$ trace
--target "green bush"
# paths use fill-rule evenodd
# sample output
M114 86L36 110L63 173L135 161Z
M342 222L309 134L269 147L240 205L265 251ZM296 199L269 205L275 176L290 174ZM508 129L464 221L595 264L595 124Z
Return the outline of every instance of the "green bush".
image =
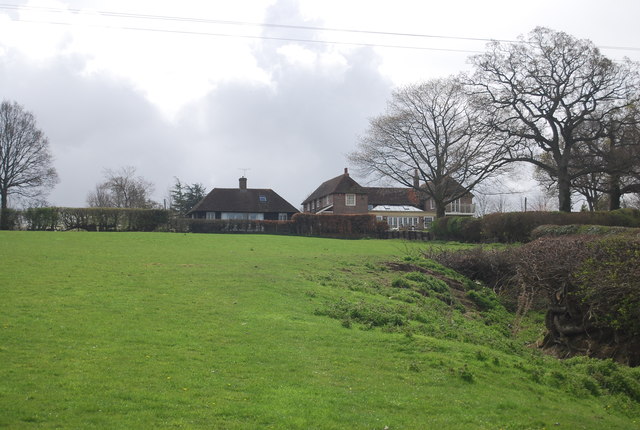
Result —
M578 225L590 225L632 227L640 227L640 211L633 209L621 209L616 211L604 212L576 212L572 213L556 212L519 212L490 214L482 218L482 238L486 241L510 243L517 242L527 242L533 239L532 234L535 229L543 225L549 225L564 226L573 224Z
M436 240L453 240L465 242L480 242L482 239L482 220L477 218L461 216L447 216L436 220L432 223L431 232Z
M15 230L20 228L20 212L10 208L6 208L0 211L0 230Z
M348 238L377 237L388 229L386 222L377 222L374 215L339 215L296 213L292 219L296 234L304 236L316 236Z
M595 235L618 235L622 234L635 235L640 235L640 228L635 228L615 226L593 225L582 225L573 224L569 225L544 225L537 227L532 231L531 236L532 240L547 236L554 237L568 235L582 234Z
M29 208L23 211L22 215L25 221L27 230L57 230L58 228L60 217L58 208L52 207L44 207L42 208Z

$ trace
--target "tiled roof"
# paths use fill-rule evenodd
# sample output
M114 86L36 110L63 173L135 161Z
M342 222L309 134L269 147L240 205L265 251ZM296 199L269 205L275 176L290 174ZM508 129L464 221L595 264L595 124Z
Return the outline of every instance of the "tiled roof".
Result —
M189 212L236 212L259 213L277 212L280 213L294 213L299 211L275 192L270 189L250 189L228 188L215 188Z
M303 204L305 204L314 200L320 198L333 194L366 194L366 189L361 186L346 173L322 183L319 187L306 198Z
M368 204L373 206L382 205L416 206L420 204L420 200L417 196L416 191L411 188L396 188L374 187L367 187L365 189L368 195ZM426 196L422 196L423 200Z

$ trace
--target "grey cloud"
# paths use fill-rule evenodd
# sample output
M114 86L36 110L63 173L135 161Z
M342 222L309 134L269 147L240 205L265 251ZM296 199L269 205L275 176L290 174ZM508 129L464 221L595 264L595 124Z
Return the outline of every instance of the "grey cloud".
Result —
M54 204L68 206L81 206L85 204L86 195L101 178L104 169L130 165L136 167L139 173L155 183L164 182L173 165L180 162L180 152L176 149L181 133L163 119L160 113L127 83L103 76L83 77L84 59L76 57L60 58L37 64L29 61L12 51L0 58L0 93L4 98L16 101L35 114L39 126L49 138L57 169L61 180L48 199Z
M339 66L299 66L289 62L276 50L282 43L266 42L255 52L260 65L271 77L271 84L240 82L218 83L216 88L182 109L174 120L167 120L131 83L103 74L83 75L87 59L82 57L59 57L34 64L12 51L0 56L0 95L22 104L36 115L39 124L49 137L61 180L48 200L55 205L83 206L88 192L102 179L103 169L134 165L138 173L156 185L155 199L161 200L176 176L186 183L201 182L208 189L215 187L235 187L242 168L248 168L249 187L272 188L296 206L321 182L341 173L346 161L345 154L353 149L358 135L363 133L370 117L382 112L392 84L378 73L379 59L374 51L368 48L355 49L343 54L345 63ZM285 22L301 22L293 2L278 2L270 13L279 14ZM303 46L318 54L329 52L332 48L324 45Z

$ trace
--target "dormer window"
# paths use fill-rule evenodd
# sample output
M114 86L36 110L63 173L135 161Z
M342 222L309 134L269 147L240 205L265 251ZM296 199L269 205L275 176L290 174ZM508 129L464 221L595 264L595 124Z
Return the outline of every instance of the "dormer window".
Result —
M259 195L259 202L264 203L268 202L267 201L267 199L266 195Z

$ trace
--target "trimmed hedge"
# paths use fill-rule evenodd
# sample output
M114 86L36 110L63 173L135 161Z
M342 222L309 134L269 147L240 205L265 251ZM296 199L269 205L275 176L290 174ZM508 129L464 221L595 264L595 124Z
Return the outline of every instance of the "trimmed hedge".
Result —
M504 243L527 242L535 238L533 231L537 228L544 225L590 225L632 227L640 227L640 210L634 209L620 209L615 211L605 212L576 212L572 213L556 212L518 212L489 214L482 218L458 217L446 217L438 219L433 223L431 231L436 239L445 240L455 240L467 242L500 242Z
M432 224L430 231L436 239L443 240L452 240L466 242L480 242L483 240L482 233L482 219L472 217L454 216L449 216L437 219Z
M174 231L200 233L257 233L346 238L377 237L388 228L386 223L376 222L374 215L317 215L300 213L294 215L292 220L284 221L250 220L218 220L196 219L174 219L170 224L169 230Z
M179 218L168 210L150 209L98 208L68 208L50 207L48 208L30 208L23 211L8 210L7 212L11 218L7 218L10 229L46 230L53 231L59 230L114 231L163 231L205 233L257 233L331 237L342 238L380 237L389 229L385 222L377 222L374 215L327 215L295 214L292 220L284 221L258 220L216 220Z
M15 230L20 228L20 212L9 208L4 209L0 209L0 230Z
M166 210L152 209L99 208L67 208L49 207L47 208L30 208L19 212L20 224L28 230L47 230L51 231L60 230L113 231L147 231L166 230L169 220L170 212Z
M580 225L573 224L569 225L543 225L535 228L531 234L531 239L535 240L542 237L552 237L581 234L606 236L617 235L634 235L640 238L640 228L636 228L613 226L591 225Z
M386 222L377 222L374 215L319 215L303 213L298 213L293 216L292 221L297 235L308 236L343 237L359 237L376 236L388 230L388 226Z

